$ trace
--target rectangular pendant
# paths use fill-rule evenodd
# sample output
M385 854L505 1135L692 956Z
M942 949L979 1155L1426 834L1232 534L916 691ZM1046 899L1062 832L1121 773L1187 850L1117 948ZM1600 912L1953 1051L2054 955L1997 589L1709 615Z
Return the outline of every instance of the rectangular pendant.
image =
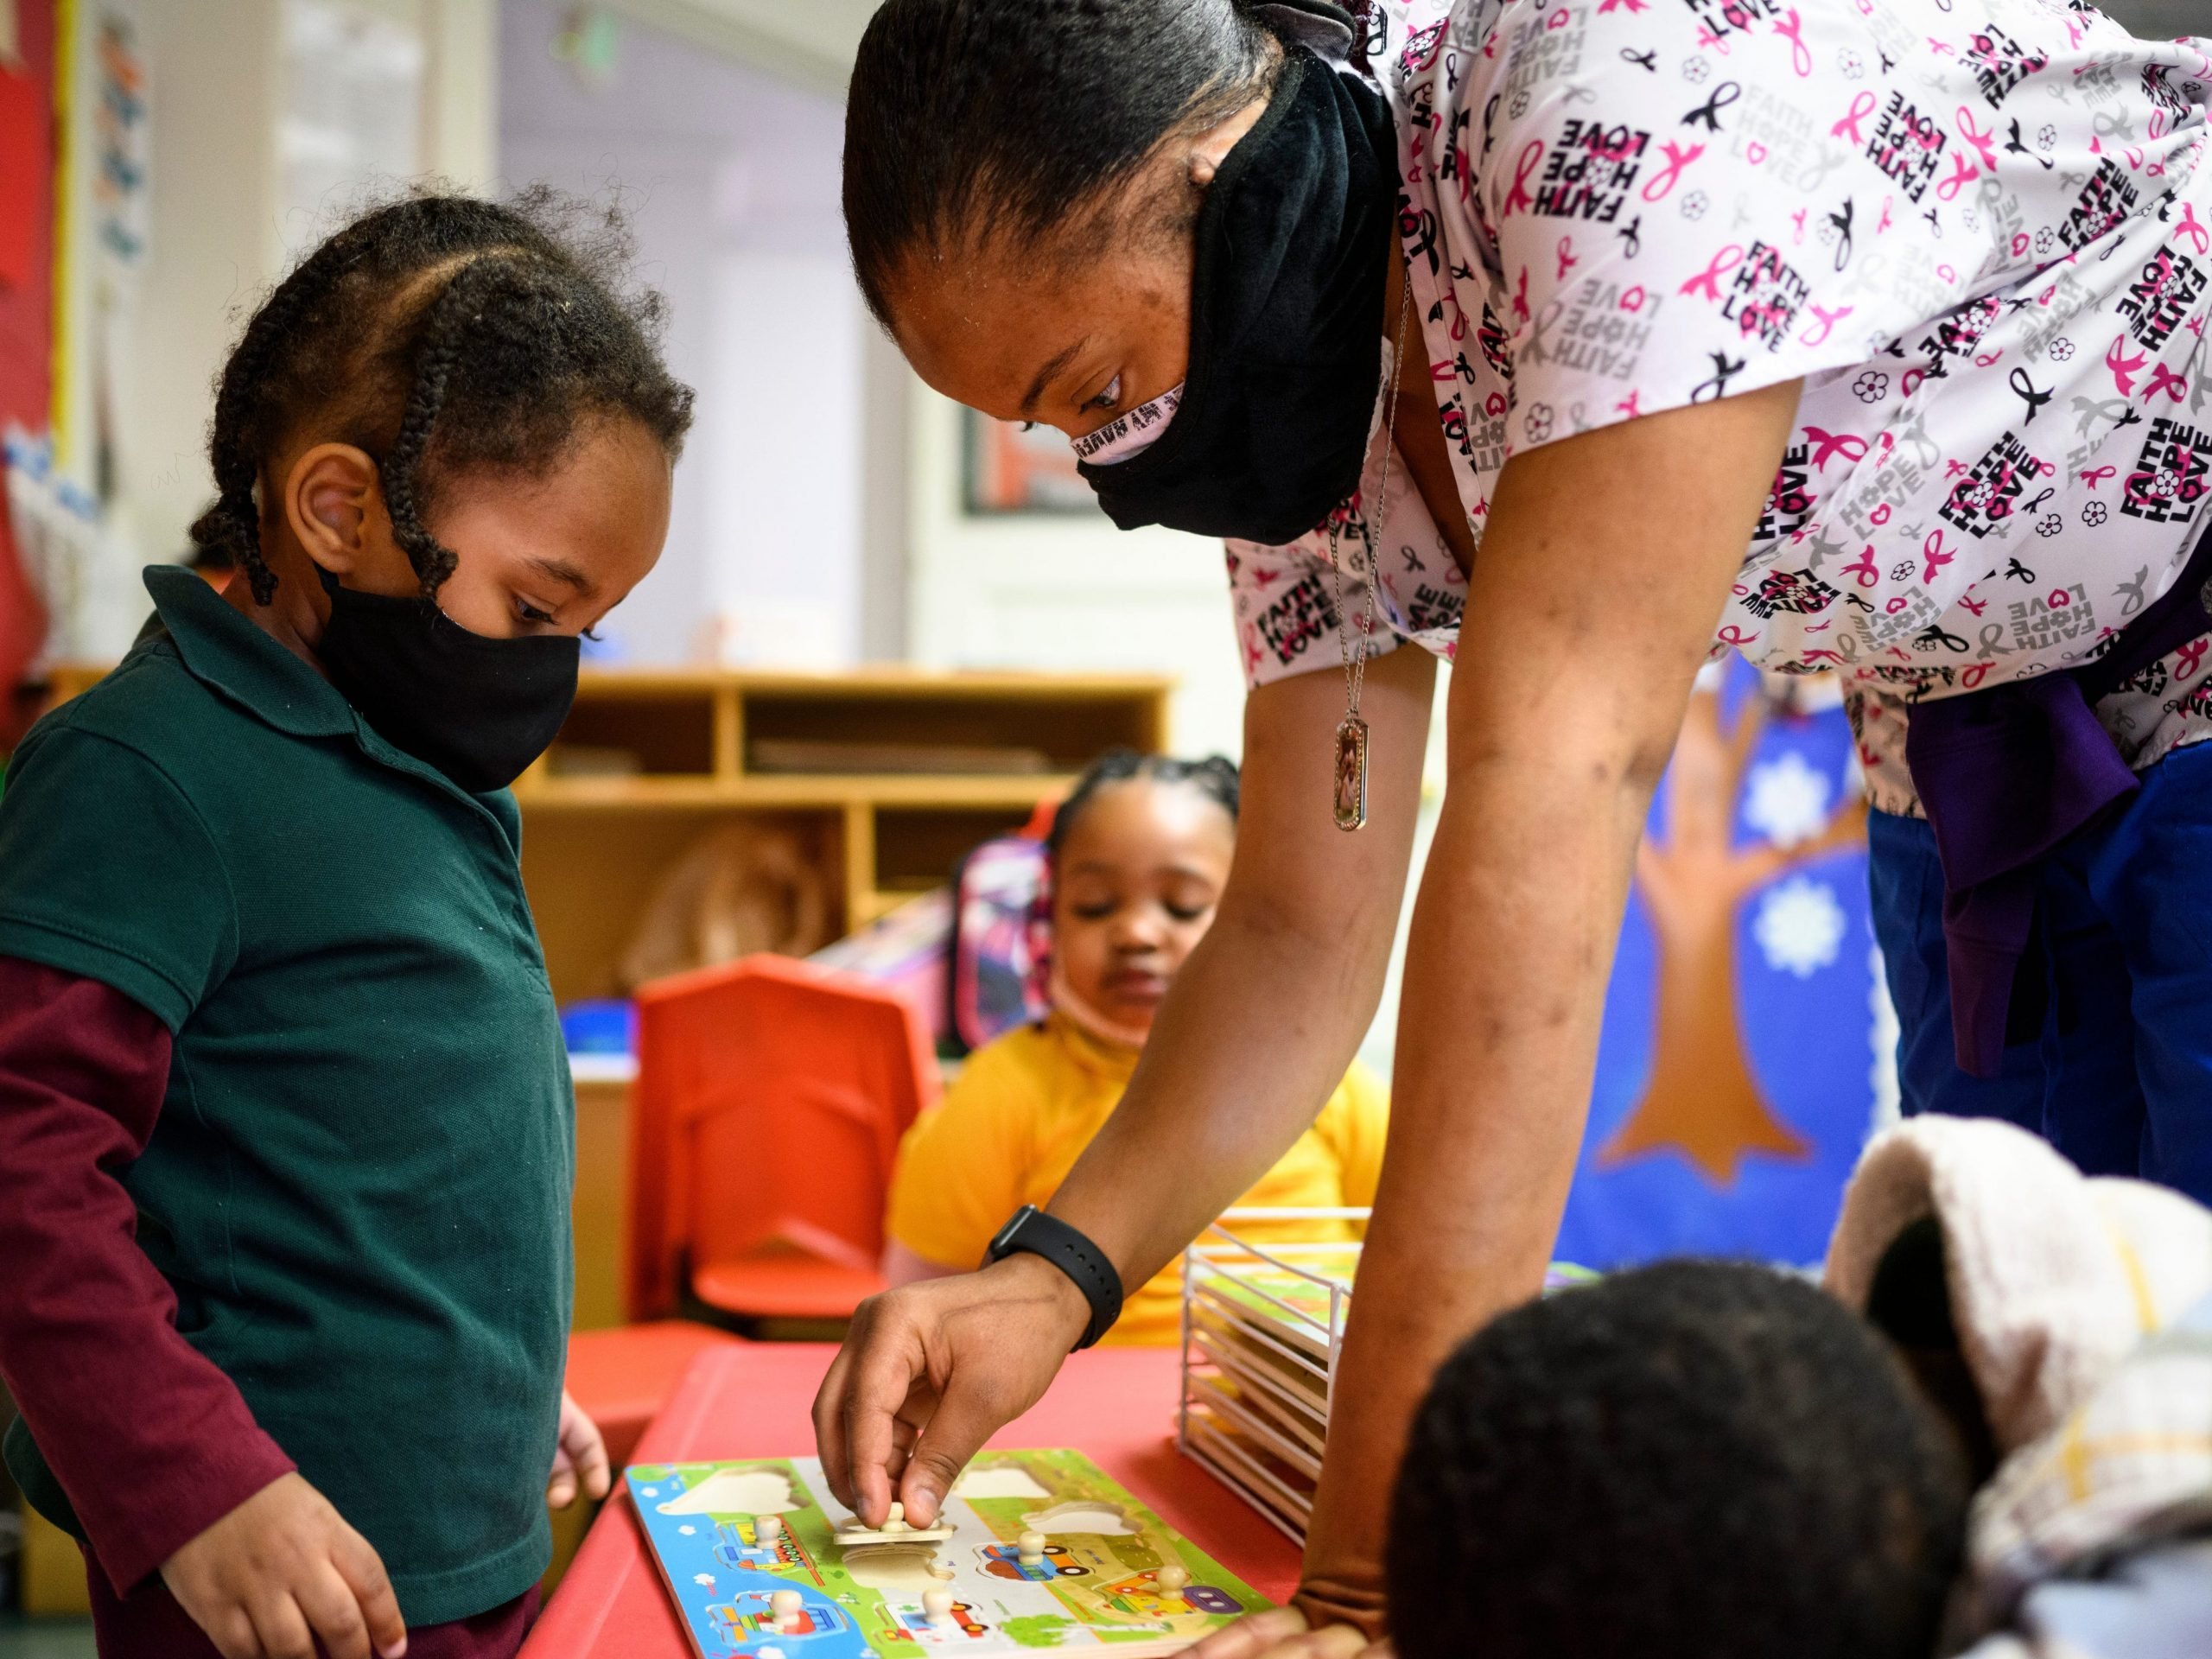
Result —
M1333 805L1336 827L1346 832L1360 830L1368 819L1368 728L1366 722L1357 715L1348 715L1337 728Z

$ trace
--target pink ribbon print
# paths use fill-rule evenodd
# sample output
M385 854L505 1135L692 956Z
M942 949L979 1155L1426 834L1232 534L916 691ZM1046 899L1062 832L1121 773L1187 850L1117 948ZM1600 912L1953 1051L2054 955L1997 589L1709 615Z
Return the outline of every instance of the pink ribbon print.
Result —
M1740 245L1731 244L1714 255L1706 270L1688 279L1680 286L1678 292L1685 296L1700 292L1709 300L1717 303L1722 299L1719 279L1743 264L1745 251Z
M1671 194L1682 171L1704 155L1706 147L1702 143L1694 144L1684 149L1671 141L1662 143L1662 150L1667 160L1667 166L1643 186L1640 194L1643 200L1648 202L1662 200Z

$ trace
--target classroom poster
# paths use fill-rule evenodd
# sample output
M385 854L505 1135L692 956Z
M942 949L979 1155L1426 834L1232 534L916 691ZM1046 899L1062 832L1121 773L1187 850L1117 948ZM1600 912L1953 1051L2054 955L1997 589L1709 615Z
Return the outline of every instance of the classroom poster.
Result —
M0 56L0 429L10 424L32 431L45 425L50 383L54 22L52 0L3 0L10 29Z
M51 390L54 127L55 21L53 0L0 0L0 434L41 431L46 427ZM28 577L4 493L0 492L0 749L11 744L29 711L10 695L34 658L48 632L45 611Z
M1557 1250L1560 1258L1607 1268L1682 1253L1736 1255L1805 1266L1821 1260L1848 1173L1878 1116L1895 1108L1890 1060L1895 1037L1869 922L1862 804L1856 798L1853 734L1840 706L1802 715L1771 707L1753 670L1733 660L1696 694L1649 825L1608 996L1588 1127Z

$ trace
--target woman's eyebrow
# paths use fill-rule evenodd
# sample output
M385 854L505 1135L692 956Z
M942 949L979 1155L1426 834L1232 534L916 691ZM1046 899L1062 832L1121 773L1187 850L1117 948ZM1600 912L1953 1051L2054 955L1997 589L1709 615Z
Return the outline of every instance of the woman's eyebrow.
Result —
M1020 406L1020 411L1025 417L1033 417L1035 407L1051 382L1064 372L1075 357L1090 343L1090 336L1086 336L1065 348L1043 365L1037 373Z
M566 584L581 596L588 598L596 595L598 587L580 567L564 559L542 556L532 556L525 561L529 565L548 578Z

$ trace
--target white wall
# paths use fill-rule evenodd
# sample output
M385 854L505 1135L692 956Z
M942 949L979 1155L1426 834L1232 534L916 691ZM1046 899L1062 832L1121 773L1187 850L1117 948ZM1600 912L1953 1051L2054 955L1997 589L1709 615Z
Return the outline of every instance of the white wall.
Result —
M103 296L97 260L80 258L75 301L89 321L105 309L112 320L103 346L96 327L79 333L78 397L67 445L73 474L88 483L99 422L109 422L114 470L105 549L87 577L81 613L65 619L60 653L106 659L125 649L147 609L137 567L184 552L187 527L213 491L204 455L213 380L245 316L288 264L286 225L300 232L312 218L281 199L276 127L284 99L280 0L124 0L137 23L149 76L150 164L147 248L143 265L125 285ZM354 0L363 10L422 30L428 53L421 164L469 185L488 178L496 90L488 79L494 0ZM79 16L89 28L98 8L86 5Z
M913 656L928 665L1088 671L1146 670L1178 675L1171 743L1178 753L1240 754L1243 685L1220 542L1155 528L1122 533L1103 515L967 515L963 509L960 410L918 383L912 393L909 626Z
M740 251L715 261L709 363L696 446L705 487L709 601L726 620L721 654L728 660L827 668L852 663L862 657L860 537L863 474L857 423L861 390L861 334L843 263L802 254Z
M618 196L632 218L642 278L661 289L671 305L667 350L672 369L697 391L698 423L678 470L670 539L660 565L610 622L628 661L666 664L704 658L830 668L899 650L904 629L882 619L899 588L865 574L903 563L904 519L880 505L873 492L898 486L904 423L885 429L863 411L868 325L849 272L837 198L842 111L836 100L677 34L617 16L612 61L585 73L553 48L578 10L560 0L505 0L500 10L501 174L508 188L541 180L570 193Z
M753 65L794 84L842 97L857 44L878 0L604 0L603 10L662 29L713 51Z

